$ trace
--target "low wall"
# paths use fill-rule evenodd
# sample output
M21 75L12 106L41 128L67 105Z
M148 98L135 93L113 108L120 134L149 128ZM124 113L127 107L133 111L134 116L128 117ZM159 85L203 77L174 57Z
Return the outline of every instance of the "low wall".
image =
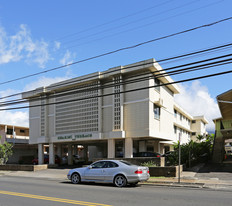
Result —
M0 170L16 171L33 171L44 170L48 168L48 165L47 164L39 165L27 165L11 164L8 164L4 165L0 165Z
M166 166L164 167L149 167L150 176L153 177L158 177L162 176L167 177L178 177L178 166ZM180 174L183 170L183 165L181 165L180 168Z
M124 160L136 165L141 165L143 163L152 161L153 162L158 166L161 166L162 162L161 164L161 158L163 161L163 158L157 157L135 157L131 158L111 158L109 159L116 160ZM93 161L104 160L107 158L101 159L103 158L94 158Z

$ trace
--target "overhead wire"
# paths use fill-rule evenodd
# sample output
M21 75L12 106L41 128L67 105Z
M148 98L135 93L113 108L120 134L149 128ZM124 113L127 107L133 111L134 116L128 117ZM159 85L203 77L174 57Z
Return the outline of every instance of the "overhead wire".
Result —
M70 95L89 91L94 90L103 89L113 87L116 85L125 85L139 82L144 81L150 78L157 78L179 74L196 71L200 70L228 64L232 64L232 58L228 59L222 60L208 63L195 66L192 66L187 68L175 70L170 72L165 72L168 70L174 69L196 64L200 62L201 64L202 62L203 61L194 62L191 64L187 64L181 65L164 70L160 70L152 72L149 73L153 75L150 75L145 77L141 77L137 79L127 80L122 82L116 83L118 84L113 83L103 86L97 86L94 88L89 88L81 90L79 87L79 91L76 91L76 88L70 90L64 94L61 93L63 92L52 94L51 94L49 98L56 98L65 95ZM28 100L17 99L19 100L14 100L6 102L0 104L0 107L29 102L28 101ZM38 97L30 99L30 102L46 99L48 97L42 97L36 98ZM232 56L232 54L228 55L225 56ZM208 59L203 62L209 61ZM160 73L156 75L155 73L159 73L158 72ZM217 59L221 58L223 57L219 57ZM213 58L211 59L215 59L217 58ZM74 92L71 90L75 90ZM147 75L148 73L144 74ZM161 73L164 72L166 73ZM113 81L108 81L111 82Z
M157 8L163 5L167 4L171 2L173 2L173 0L169 0L158 4L152 5L154 6L148 7L146 8L133 13L129 14L125 16L120 17L106 22L101 24L99 24L95 26L90 27L86 29L67 35L64 36L56 39L57 40L59 40L64 39L68 37L77 35L78 33L78 35L85 32L95 29L99 27L105 26L123 19L130 18L128 17L134 16L138 14L140 14L155 8Z
M116 26L102 30L98 32L88 35L86 35L83 37L65 42L61 43L64 44L62 45L71 43L81 40L104 33L121 28L129 25L135 23L137 23L144 20L161 15L165 13L167 13L174 10L179 9L192 4L198 1L201 1L199 0L193 0L193 1L186 3L180 6L175 7L170 9L168 9L164 11L158 12L160 13L155 12L155 14L145 17L128 22L118 26ZM67 47L70 48L72 47ZM170 18L172 18L171 16ZM65 49L67 49L66 47Z
M230 71L226 71L212 74L208 75L200 76L192 78L181 80L173 82L165 83L162 84L157 86L158 85L144 87L133 89L130 90L117 92L118 93L117 94L121 94L131 92L140 91L146 89L154 88L160 86L165 86L173 84L183 83L184 82L196 80L200 79L213 77L216 76L223 75L227 74L232 73L232 70L228 70ZM0 109L0 111L12 110L29 108L38 107L42 106L53 105L57 104L66 103L78 101L95 98L104 97L108 96L115 95L116 93L110 93L108 94L98 95L90 97L86 97L78 99L61 101L59 102L48 103L35 105L31 105L19 107L9 108Z
M199 26L171 34L157 38L146 41L130 46L125 47L108 52L94 56L81 60L67 64L49 69L44 71L39 72L21 77L3 82L0 83L0 85L1 85L13 82L24 79L42 74L56 70L73 65L81 63L95 59L112 54L117 53L121 51L127 50L139 47L143 45L151 43L157 41L165 39L176 36L182 34L197 30L203 28L209 27L223 22L228 21L232 19L232 17L227 17L229 18L220 19L220 20Z
M210 6L223 1L225 0L221 0L213 3L211 3L205 6L202 6L196 9L192 9L184 12L167 17L160 20L157 20L143 25L134 27L126 30L111 34L112 35L106 35L102 37L85 42L78 44L74 44L71 46L63 48L65 49L69 49L80 46L88 44L94 42L111 37L116 36L120 34L137 30L151 25L165 21L169 19L173 19L175 17L180 16L186 14L188 14L197 10ZM108 30L103 30L106 31ZM100 31L99 33L101 33Z
M185 58L189 56L198 55L204 53L206 53L221 49L224 49L232 46L232 43L228 43L226 44L220 45L218 46L205 49L196 51L190 52L186 54L183 54L172 57L161 59L154 62L152 63L161 63L169 61L177 60L181 58ZM83 77L79 79L74 78L74 79L68 82L68 83L69 84L74 82L77 83L91 78L95 78L99 76L99 74L95 74L87 77ZM217 59L228 56L229 55L223 55L225 56L221 56L204 60L199 62L199 61L194 63L198 63L203 62L205 61L209 61L212 60ZM0 99L4 99L20 95L23 93L21 92L19 93L18 93L2 97ZM108 74L121 70L121 68L110 71L105 71L104 74ZM131 65L133 66L127 66L121 67L125 70L135 67L135 66ZM150 62L148 63L136 64L136 66L144 66L151 63ZM65 85L63 86L67 85L67 83L65 82L61 83L59 83L60 86ZM169 68L166 68L165 71L167 71L173 68L173 67ZM55 87L56 83L54 86L49 86L49 88L51 88ZM136 76L137 75L131 75L132 78ZM183 65L179 65L179 67L185 66ZM32 90L30 91L34 91L36 90Z
M181 69L184 71L191 69L195 69L199 67L213 65L211 64L216 64L223 63L227 62L231 60L231 58L214 62L211 62L206 64L195 66L192 65L195 65L201 63L208 62L214 60L222 59L223 58L232 56L232 53L228 54L215 57L202 60L189 63L185 64L183 64L159 70L154 72L150 72L153 74L160 72L164 72L169 75L172 73L166 71L172 70L178 68L189 66L191 66L193 67L190 67L186 69ZM59 83L59 87L62 86L67 86L73 83L77 84L79 82L84 80L88 80L92 78L93 78L91 75L90 77L86 77L80 80L74 80L63 83ZM128 70L126 69L128 69L141 66L145 66L153 64L157 64L159 62L154 61L152 62L144 63L128 66L122 69ZM140 80L142 75L147 75L147 73L143 74L139 74L131 75L129 78L139 77L138 81L139 80ZM108 71L104 72L103 75L104 75L117 71L121 70L120 69L116 69L118 70ZM58 85L55 84L54 86L49 86L49 88L50 90ZM12 100L10 101L4 101L4 103L12 102L18 100ZM105 84L111 82L111 80L107 80L109 81L105 81ZM69 91L72 91L74 89L69 89ZM99 75L95 76L94 77L99 77ZM134 81L138 79L136 79L131 80ZM29 92L36 91L34 90L33 90ZM179 69L178 71L180 71ZM174 72L176 72L175 70ZM2 103L1 101L0 103Z

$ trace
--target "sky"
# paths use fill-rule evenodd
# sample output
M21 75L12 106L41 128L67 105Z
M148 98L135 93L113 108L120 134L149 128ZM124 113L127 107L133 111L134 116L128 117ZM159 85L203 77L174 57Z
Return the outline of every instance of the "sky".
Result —
M159 60L170 57L224 44L231 43L232 27L232 20L179 35L150 43L142 46L91 60L39 75L7 83L6 82L11 80L57 67L108 52L192 28L220 20L231 16L232 1L228 0L128 0L84 0L70 0L66 1L44 0L37 1L25 0L0 0L0 98L16 93L26 91L78 76L104 70L121 65L125 65L152 58ZM228 74L179 84L181 91L175 98L176 102L192 115L205 115L209 122L207 130L214 131L213 119L221 116L216 100L217 95L231 89L232 75ZM28 109L24 110L9 110L0 112L1 119L0 124L12 124L22 126L28 126ZM230 70L231 65L227 65L200 71L170 76L175 81ZM169 67L214 57L230 53L230 48L219 52L167 63L160 63L164 69Z

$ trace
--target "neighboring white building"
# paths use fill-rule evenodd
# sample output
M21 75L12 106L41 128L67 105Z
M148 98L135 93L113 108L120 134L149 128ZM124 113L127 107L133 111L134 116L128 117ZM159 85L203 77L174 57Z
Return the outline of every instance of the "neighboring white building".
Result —
M62 156L64 147L67 149L69 156L69 164L72 164L72 155L78 152L78 146L82 145L84 157L94 158L113 158L123 156L127 158L132 158L134 153L144 151L154 151L163 153L165 148L167 151L172 143L178 141L181 132L181 142L184 143L192 138L192 133L201 134L205 133L205 125L207 122L203 117L195 118L190 115L174 102L174 95L179 93L179 88L174 84L167 84L174 82L162 69L158 63L153 59L147 60L124 66L115 67L103 72L98 72L54 84L24 93L22 97L29 100L30 104L30 144L38 144L39 163L43 163L43 149L44 145L49 145L50 164L54 164L54 154ZM192 121L203 121L204 127L194 127ZM164 83L168 85L159 86ZM153 75L161 75L156 77Z

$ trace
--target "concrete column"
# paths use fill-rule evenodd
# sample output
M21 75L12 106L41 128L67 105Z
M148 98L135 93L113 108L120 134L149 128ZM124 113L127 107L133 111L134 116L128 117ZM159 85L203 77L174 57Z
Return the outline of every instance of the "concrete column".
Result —
M164 154L165 150L164 152L164 144L162 143L160 143L160 153L163 154Z
M132 138L125 138L125 158L133 158L133 142Z
M51 143L49 145L49 165L54 165L55 163L55 158L54 149L54 145L55 144Z
M123 131L124 127L123 129L124 121L123 123L124 119L124 105L123 107L124 103L124 93L120 93L120 130ZM124 86L122 83L120 86L120 92L123 92L124 90ZM120 83L124 82L123 81L122 74L120 77Z
M108 142L108 156L106 157L111 158L115 158L115 140L113 139L109 139Z
M159 147L159 142L160 141L156 140L154 142L154 152L159 152L160 148Z
M139 152L145 152L146 150L146 141L139 141Z
M103 94L102 89L99 88L98 91L98 96L99 94L98 101L98 132L101 133L102 131L102 110L103 98L102 96L101 98L102 92ZM101 85L101 83L99 80L98 82L98 87L102 86Z
M90 161L89 160L89 156L88 147L87 145L84 145L84 157L86 162Z
M62 145L60 144L55 145L57 146L57 154L61 159L62 155Z
M75 143L73 150L73 155L77 155L77 145Z
M72 145L70 144L68 144L68 165L73 165L72 151Z
M38 144L38 163L39 165L44 164L44 155L43 144Z

